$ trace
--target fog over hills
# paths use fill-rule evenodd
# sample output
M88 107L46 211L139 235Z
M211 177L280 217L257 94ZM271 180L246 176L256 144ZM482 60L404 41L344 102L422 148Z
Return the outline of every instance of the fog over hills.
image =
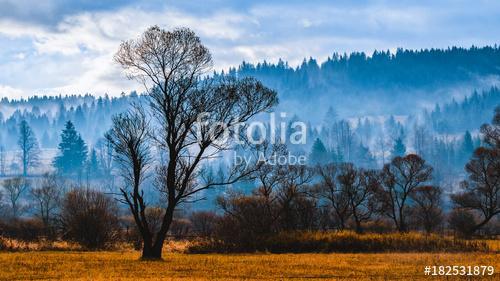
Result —
M494 45L480 48L472 47L467 49L454 47L446 49L407 50L399 49L394 53L387 51L376 51L371 54L356 52L349 54L334 54L325 61L319 62L313 58L306 59L295 69L282 60L275 64L264 62L256 64L243 63L225 73L217 73L213 75L234 75L240 77L252 76L263 82L267 86L276 90L279 95L280 103L276 111L284 111L291 115L295 114L316 124L321 122L328 109L332 106L340 118L356 118L368 115L399 115L418 114L424 109L433 110L436 103L443 104L462 100L476 91L481 92L499 84L500 78L500 48ZM100 126L104 127L111 114L122 111L130 98L123 95L117 98L98 98L91 96L72 96L70 92L58 97L35 97L24 100L9 101L4 98L0 104L2 130L8 129L4 123L13 116L17 121L21 118L33 118L35 122L42 122L35 127L41 131L52 128L61 128L53 123L57 119L74 119L77 124L93 111L98 113L92 118L101 118ZM90 129L94 134L106 129L96 131L85 124L81 130ZM96 136L87 135L88 141L93 140ZM100 112L104 107L106 112ZM65 112L60 112L63 107Z
M442 163L437 170L437 181L449 179L451 174L463 174L463 166L472 148L463 146L468 133L474 147L479 145L478 130L480 125L491 120L494 108L500 103L500 92L497 87L500 76L500 48L496 46L418 50L377 51L371 54L354 52L350 54L334 54L325 61L319 62L313 58L305 59L297 68L290 67L287 62L250 64L244 62L226 72L210 74L216 76L254 77L279 93L279 105L273 110L286 113L286 118L279 117L278 122L302 121L308 125L307 145L293 148L306 154L312 153L314 141L318 140L323 143L333 160L355 162L362 166L379 167L391 157L397 140L404 144L407 152L417 152L422 155L431 163ZM77 96L71 95L44 97L34 96L27 99L15 100L1 99L0 104L0 144L10 165L7 169L15 170L18 166L16 155L19 123L25 119L32 128L43 151L44 166L37 168L41 171L49 169L65 123L70 119L91 150L95 149L99 154L104 133L109 129L112 115L125 111L131 102L144 102L146 97L136 92L114 97ZM418 144L416 139L424 140ZM261 115L264 120L269 116Z

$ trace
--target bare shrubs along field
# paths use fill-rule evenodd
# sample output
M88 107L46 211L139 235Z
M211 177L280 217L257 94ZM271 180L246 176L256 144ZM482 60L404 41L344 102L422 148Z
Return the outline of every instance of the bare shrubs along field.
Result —
M188 251L192 253L235 253L250 252L291 253L358 253L399 252L483 252L494 251L497 244L498 240L469 240L459 239L452 237L432 234L426 235L417 232L407 233L395 233L379 234L373 233L360 235L350 231L344 231L342 232L286 232L255 240L252 244L249 241L232 243L213 239L200 241L188 247Z

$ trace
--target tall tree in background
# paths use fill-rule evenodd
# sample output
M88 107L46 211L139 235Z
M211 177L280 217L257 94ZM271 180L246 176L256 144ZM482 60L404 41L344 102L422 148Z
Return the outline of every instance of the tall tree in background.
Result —
M81 176L82 171L85 166L88 151L87 146L80 135L76 130L72 122L68 121L66 124L64 129L61 134L61 141L58 147L59 151L59 155L55 158L53 164L54 166L60 174L68 176L72 176L76 175Z
M329 158L328 152L325 146L322 141L318 138L317 137L311 149L310 157L309 162L311 165L318 164L324 164L328 162Z
M96 146L96 150L98 157L99 168L103 175L103 176L107 177L111 177L111 173L113 168L113 148L110 142L105 138L98 140Z
M29 168L34 167L39 164L39 158L40 152L38 142L36 137L33 131L26 121L22 120L19 126L19 134L18 145L20 149L20 153L19 157L21 161L22 165L22 173L25 178L28 174Z
M460 154L460 158L463 162L461 163L465 163L467 161L474 151L474 145L472 137L469 131L466 131L464 135L463 140L461 146Z
M391 157L402 157L406 155L406 147L404 144L402 137L398 137L395 141L395 142L391 151Z
M96 150L93 147L90 151L89 160L88 158L87 164L86 171L88 178L100 178L102 174L101 173L99 162Z
M248 78L240 80L231 77L201 78L212 67L212 59L210 53L193 31L184 28L166 31L154 26L145 31L140 38L122 43L114 59L127 71L128 77L136 79L146 86L149 98L149 115L153 118L152 122L140 122L141 126L128 121L131 117L117 117L114 121L113 127L107 136L115 148L116 158L129 167L124 169L125 175L131 185L122 189L123 200L128 205L144 241L142 254L144 258L161 258L163 244L172 222L175 209L183 202L188 202L192 195L211 187L234 183L251 172L248 167L238 166L228 172L225 181L218 181L212 178L205 181L200 181L201 166L219 152L228 148L228 141L226 132L235 133L235 128L259 113L273 107L277 102L277 94L254 79ZM136 153L138 146L145 147L145 139L133 134L147 132L159 155L164 155L165 159L156 170L156 181L158 189L163 193L165 204L161 225L158 231L149 230L147 218L143 215L147 207L140 185L143 169ZM200 117L204 117L203 122L198 122ZM143 115L139 113L141 121Z
M6 173L6 163L5 150L3 146L0 146L0 176L4 176Z

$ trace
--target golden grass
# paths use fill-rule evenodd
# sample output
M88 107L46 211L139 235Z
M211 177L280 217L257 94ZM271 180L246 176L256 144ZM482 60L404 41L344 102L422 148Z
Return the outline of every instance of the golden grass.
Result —
M498 239L496 240L484 240L485 242L488 246L489 250L493 251L500 252L500 240Z
M0 246L1 250L6 251L39 251L48 250L59 251L80 250L83 248L78 244L65 241L53 241L42 239L38 241L25 241L14 239L4 237L0 236Z
M496 272L500 271L500 262L499 255L495 253L390 253L364 254L226 254L193 254L171 253L165 254L164 261L139 261L139 252L131 251L113 252L26 252L0 253L0 280L31 280L35 279L48 280L243 280L351 280L355 279L360 280L445 280L436 276L424 276L423 271L425 265L494 265ZM482 280L498 280L499 274L495 274Z

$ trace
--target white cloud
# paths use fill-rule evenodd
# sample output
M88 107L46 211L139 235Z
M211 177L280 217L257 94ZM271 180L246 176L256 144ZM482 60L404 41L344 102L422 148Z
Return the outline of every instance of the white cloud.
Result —
M100 95L107 93L116 95L123 91L129 91L137 88L142 89L138 84L128 81L120 72L118 66L114 64L112 58L121 41L136 37L149 26L156 24L168 29L183 26L192 27L205 41L212 42L216 40L233 41L245 36L245 31L241 26L251 21L238 14L224 13L220 12L206 18L199 18L174 10L150 11L140 11L129 8L125 8L118 11L110 12L84 13L67 17L53 29L26 23L20 23L9 20L0 21L0 34L10 38L31 38L35 52L35 56L39 59L12 67L9 65L0 65L0 69L4 69L17 75L29 68L39 70L39 75L49 79L32 79L30 83L35 84L33 88L26 88L22 90L24 95L29 95L35 92L46 94L83 94L88 92ZM22 58L26 55L17 54L17 58ZM47 83L46 87L42 87L42 83Z
M23 96L23 91L19 89L13 88L9 86L0 84L0 98L2 98L6 97L10 99L14 98L15 99L19 98Z

